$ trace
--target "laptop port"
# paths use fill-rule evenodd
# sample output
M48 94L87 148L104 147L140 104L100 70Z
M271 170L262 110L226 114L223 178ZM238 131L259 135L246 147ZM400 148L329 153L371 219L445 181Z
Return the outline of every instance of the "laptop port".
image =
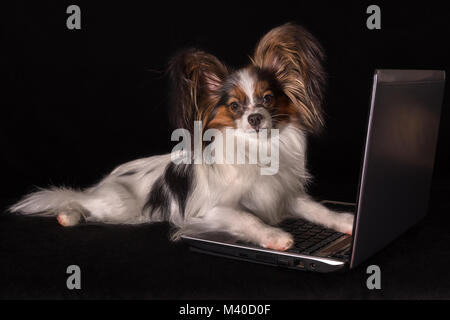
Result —
M257 254L256 253L255 258L259 261L270 263L276 263L276 257L271 255Z
M278 265L283 266L291 266L292 264L292 263L289 258L281 257L279 257L278 260Z
M315 263L311 263L310 266L311 269L314 270L316 269L316 264Z
M305 264L304 262L299 260L295 260L294 263L295 266L299 268L303 269L305 268Z

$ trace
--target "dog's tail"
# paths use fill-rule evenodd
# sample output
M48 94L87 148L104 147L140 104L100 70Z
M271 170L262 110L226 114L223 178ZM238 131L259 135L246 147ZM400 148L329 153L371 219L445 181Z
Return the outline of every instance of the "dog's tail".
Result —
M40 189L40 190L29 194L24 197L17 203L9 207L8 211L28 215L51 216L55 216L62 210L73 204L80 203L86 196L84 192L66 188L52 187L48 189Z

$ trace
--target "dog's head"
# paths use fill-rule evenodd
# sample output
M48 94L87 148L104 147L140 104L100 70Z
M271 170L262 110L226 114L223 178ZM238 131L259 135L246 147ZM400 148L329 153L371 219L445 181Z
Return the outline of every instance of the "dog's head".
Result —
M314 37L302 27L294 24L286 24L270 30L259 42L250 63L247 67L233 71L212 55L198 49L189 49L181 52L171 59L168 70L171 81L171 115L173 123L177 128L184 128L192 131L194 121L202 121L204 129L213 128L233 128L247 130L279 128L287 124L292 124L307 132L316 133L322 126L322 99L325 82L325 74L322 67L324 55L320 45Z

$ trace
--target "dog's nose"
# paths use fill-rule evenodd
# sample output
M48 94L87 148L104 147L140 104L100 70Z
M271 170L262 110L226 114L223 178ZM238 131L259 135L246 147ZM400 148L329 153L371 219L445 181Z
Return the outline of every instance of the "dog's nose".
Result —
M254 128L256 128L260 125L263 118L263 116L259 113L253 113L248 116L248 121L250 125Z

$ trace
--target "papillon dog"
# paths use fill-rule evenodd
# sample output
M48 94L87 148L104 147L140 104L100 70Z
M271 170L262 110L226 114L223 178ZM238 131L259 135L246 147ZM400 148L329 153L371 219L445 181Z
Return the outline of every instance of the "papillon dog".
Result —
M274 250L288 250L293 244L293 236L276 226L285 218L296 217L348 234L352 234L353 214L333 212L308 196L306 187L310 177L305 166L307 135L319 132L323 125L322 103L326 77L323 68L324 53L318 41L302 27L290 23L272 29L258 43L248 65L242 69L232 70L212 55L197 49L182 50L169 61L168 72L171 87L169 109L174 126L193 133L195 121L202 123L202 131L213 129L223 132L229 129L236 129L236 135L245 136L251 132L278 129L278 170L273 174L261 174L261 164L174 162L173 153L131 161L118 167L97 184L84 190L52 187L28 195L9 209L13 212L55 216L62 226L73 226L85 221L119 224L132 224L168 221L175 228L171 238L176 241L183 235L197 235L209 232L225 232L241 240ZM208 143L201 143L202 150L207 147ZM193 155L181 152L184 157Z

